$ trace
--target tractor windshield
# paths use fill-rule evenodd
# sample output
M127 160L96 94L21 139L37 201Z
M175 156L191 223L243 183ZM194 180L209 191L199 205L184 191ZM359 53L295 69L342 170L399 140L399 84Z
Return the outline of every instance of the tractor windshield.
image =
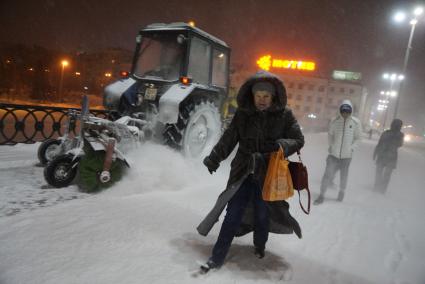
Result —
M134 71L134 75L140 78L148 78L172 81L179 80L185 49L183 41L178 41L179 38L177 34L161 34L156 33L156 34L144 34Z

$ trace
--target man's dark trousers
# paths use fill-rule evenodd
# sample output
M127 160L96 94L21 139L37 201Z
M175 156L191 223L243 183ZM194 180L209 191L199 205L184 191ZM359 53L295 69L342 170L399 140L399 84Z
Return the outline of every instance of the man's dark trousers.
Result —
M351 162L351 158L339 159L329 154L326 161L326 167L324 175L321 182L320 195L324 195L327 189L333 181L336 174L339 169L340 173L340 191L344 193L347 185L349 167Z

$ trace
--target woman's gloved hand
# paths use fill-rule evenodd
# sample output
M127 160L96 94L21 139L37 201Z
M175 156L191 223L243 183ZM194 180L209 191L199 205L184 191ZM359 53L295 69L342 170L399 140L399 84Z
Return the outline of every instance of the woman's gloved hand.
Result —
M208 170L210 173L211 174L217 170L219 166L219 163L210 158L210 156L206 156L203 161L204 165L208 168Z

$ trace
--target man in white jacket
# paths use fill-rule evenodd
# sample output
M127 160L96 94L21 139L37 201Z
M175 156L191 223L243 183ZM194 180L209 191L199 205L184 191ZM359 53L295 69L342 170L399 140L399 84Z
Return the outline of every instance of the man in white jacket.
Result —
M329 147L329 154L326 161L326 169L321 183L320 194L313 204L317 205L323 203L325 192L332 182L338 170L340 171L340 189L337 200L342 201L344 197L347 182L349 166L351 161L353 152L360 140L361 136L361 124L358 118L352 116L353 106L349 100L344 100L341 104L339 110L339 115L331 121L328 133Z

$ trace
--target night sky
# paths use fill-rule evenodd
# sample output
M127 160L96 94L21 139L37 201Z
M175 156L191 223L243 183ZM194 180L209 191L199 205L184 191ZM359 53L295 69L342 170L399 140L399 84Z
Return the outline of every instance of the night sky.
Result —
M318 62L317 68L328 71L335 69L362 72L365 84L371 95L376 95L378 91L387 87L388 83L380 79L384 71L401 72L403 60L410 29L409 24L399 25L392 22L391 17L396 8L412 9L417 1L384 0L362 1L299 0L295 1L271 0L239 0L189 1L161 0L153 1L131 0L124 1L50 0L0 0L0 43L23 43L29 45L39 45L53 49L60 49L68 52L79 51L92 51L109 47L121 47L132 51L137 31L152 22L173 22L194 20L197 26L227 42L232 49L232 68L251 68L255 71L255 62L258 57L267 53L281 57L311 60ZM422 22L418 23L415 33L405 84L405 89L400 104L400 117L408 122L414 122L425 126L425 18L423 14Z

